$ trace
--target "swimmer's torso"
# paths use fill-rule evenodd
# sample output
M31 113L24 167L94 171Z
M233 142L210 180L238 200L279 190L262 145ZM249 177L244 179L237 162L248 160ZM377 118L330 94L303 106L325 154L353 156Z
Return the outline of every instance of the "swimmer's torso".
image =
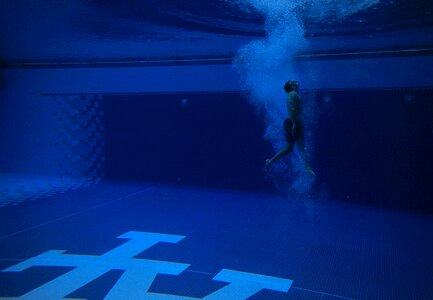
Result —
M301 99L299 95L296 91L292 91L288 93L287 104L287 109L289 117L293 122L296 122L301 121L302 111L302 103Z

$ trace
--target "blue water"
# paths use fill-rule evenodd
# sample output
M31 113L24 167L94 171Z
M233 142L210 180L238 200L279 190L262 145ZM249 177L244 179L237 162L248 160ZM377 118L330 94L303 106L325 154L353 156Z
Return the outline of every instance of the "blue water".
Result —
M433 238L433 157L433 81L430 73L433 65L433 12L429 1L285 1L243 0L195 2L139 0L127 1L48 1L38 4L20 1L0 1L0 298L13 299L336 299L433 299ZM317 176L305 172L298 149L265 171L265 160L285 145L282 123L287 116L283 86L288 79L300 80L307 156Z

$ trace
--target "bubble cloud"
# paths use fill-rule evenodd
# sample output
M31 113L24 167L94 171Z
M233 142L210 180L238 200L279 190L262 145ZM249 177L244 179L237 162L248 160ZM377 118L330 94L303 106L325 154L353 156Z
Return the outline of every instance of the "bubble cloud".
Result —
M305 37L304 20L312 18L318 22L323 21L341 20L377 4L381 0L256 0L229 0L232 4L237 5L247 12L255 11L262 15L265 21L264 28L267 35L262 39L251 42L239 49L234 61L234 67L238 70L243 86L249 93L248 97L250 101L256 108L266 123L265 139L271 143L276 152L284 145L284 137L282 129L282 122L287 116L283 86L288 79L298 79L301 72L310 72L308 78L315 77L314 70L298 70L293 60L297 54L308 47L308 42ZM283 159L274 170L271 176L277 187L298 194L309 193L314 183L314 179L305 175L298 155L294 154L291 159ZM317 111L314 99L304 99L304 129L311 132L314 128ZM313 142L307 132L305 141L307 154L311 155Z

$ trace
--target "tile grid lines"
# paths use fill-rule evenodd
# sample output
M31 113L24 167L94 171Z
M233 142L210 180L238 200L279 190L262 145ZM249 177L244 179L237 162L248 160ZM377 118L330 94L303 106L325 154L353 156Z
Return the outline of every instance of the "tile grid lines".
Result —
M312 293L319 294L322 296L330 296L341 299L350 300L356 300L353 298L351 298L337 295L323 292L312 290L310 289L306 289L298 287L292 285L290 288L291 289L295 289ZM218 274L214 273L206 272L194 270L186 270L183 272L195 273L199 274L203 274L212 276L216 276ZM24 259L4 259L0 258L0 261L7 261L20 262L26 260ZM1 296L0 299L2 298Z
M355 300L354 298L346 297L333 294L323 292L307 289L302 288L293 286L291 286L291 289L296 289L309 292L316 293L321 295L321 300L322 298L322 296L330 296L335 297L341 299L351 300Z
M36 225L26 229L21 230L11 234L5 235L0 237L0 241L15 235L51 224L61 220L81 214L104 206L112 203L132 197L139 194L150 190L152 188L146 188L139 191L111 200L101 204L90 207L74 213L69 214L41 224ZM322 296L330 296L342 299L350 300L354 300L354 298L345 297L328 293L313 290L292 286L291 289L296 289L313 293L319 294ZM209 275L215 276L218 274L213 273L200 271L196 270L185 270L185 272L204 274ZM4 259L0 258L1 261L22 261L26 259Z
M81 214L101 207L115 202L129 198L136 195L150 190L152 188L146 188L139 191L108 201L101 204L84 209L80 211L69 214L65 216L60 217L44 223L40 224L9 234L0 237L0 241L13 236L38 228L54 223L61 220Z
M295 289L313 293L319 294L322 296L330 296L335 297L340 299L351 300L355 300L354 298L346 297L328 293L313 290L309 289L306 289L298 287L292 285L290 288L291 289ZM200 271L194 270L185 270L185 272L196 273L215 276L217 275L214 273Z

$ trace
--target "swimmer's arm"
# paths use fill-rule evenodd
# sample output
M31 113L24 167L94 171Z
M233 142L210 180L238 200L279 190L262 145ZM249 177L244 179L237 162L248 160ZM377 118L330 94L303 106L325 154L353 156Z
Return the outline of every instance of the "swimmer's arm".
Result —
M300 97L296 94L289 94L288 100L287 101L287 105L288 111L290 118L293 122L293 125L291 131L292 131L292 135L295 136L298 129L300 117L300 105L301 105L300 101L301 101Z
M290 119L294 122L292 123L297 123L300 119L300 108L301 102L300 104L301 99L300 98L297 94L291 93L288 95L287 104L287 108Z
M291 129L292 133L292 136L296 136L297 128L298 124L297 126L297 123L293 123L292 130Z

